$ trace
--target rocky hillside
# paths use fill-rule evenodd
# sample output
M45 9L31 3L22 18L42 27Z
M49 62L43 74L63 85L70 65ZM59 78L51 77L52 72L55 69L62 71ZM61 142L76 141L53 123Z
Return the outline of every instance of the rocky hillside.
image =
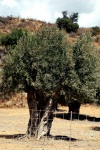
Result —
M40 29L45 26L53 26L54 24L47 23L42 21L31 19L26 19L22 18L24 19L19 18L15 18L11 16L7 16L9 17L0 17L0 38L4 35L9 33L14 29L18 28L19 29L25 29L31 32L35 32L36 30ZM3 48L0 44L0 67L2 67L2 59L1 59L4 52L4 46Z
M0 17L0 32L1 34L6 33L10 33L11 31L12 30L16 28L23 29L27 29L29 31L33 32L37 30L38 29L40 29L44 26L50 26L54 24L47 23L42 21L31 19L26 19L22 18L24 19L18 18L14 18L11 16L7 16L9 17Z
M17 28L21 29L25 29L31 32L33 32L39 29L40 29L45 26L54 26L54 24L48 23L38 20L32 19L17 18L11 17L13 16L10 16L6 17L0 17L0 37L4 34L10 33L13 29ZM79 28L79 31L78 29L77 33L66 34L68 35L68 40L73 43L74 43L79 36L83 33L88 30L91 30L91 28ZM100 34L98 35L93 37L93 42L95 46L99 49L100 49Z

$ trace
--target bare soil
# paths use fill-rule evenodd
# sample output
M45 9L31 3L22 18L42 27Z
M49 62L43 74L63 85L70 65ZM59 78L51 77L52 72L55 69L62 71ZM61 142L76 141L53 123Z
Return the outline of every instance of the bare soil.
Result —
M40 139L40 141L36 141L36 139L32 138L28 139L28 138L19 139L18 137L21 135L25 134L27 127L28 120L29 116L28 108L1 108L0 111L0 150L100 150L100 106L87 105L83 105L84 106L81 106L80 114L81 115L77 116L77 119L70 121L70 119L67 113L69 108L65 107L59 107L59 111L54 114L54 120L52 126L51 133L52 137L47 138L47 137Z

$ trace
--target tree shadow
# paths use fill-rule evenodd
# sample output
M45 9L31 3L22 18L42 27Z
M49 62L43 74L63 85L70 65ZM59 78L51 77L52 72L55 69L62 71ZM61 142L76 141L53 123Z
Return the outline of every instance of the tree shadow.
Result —
M70 141L74 141L78 140L78 139L67 137L69 136L62 135L58 135L54 136L50 135L51 136L43 136L46 137L49 139L50 138L55 140L59 140ZM0 135L0 138L9 139L19 139L25 135L26 134L16 134L8 135L4 134L6 135Z
M55 112L55 113L58 112L65 112L67 110L63 110L58 108Z
M0 138L11 139L16 139L21 137L25 135L26 134L14 134L10 135L0 135Z
M72 120L76 120L75 119L79 120L83 121L81 120L86 120L96 122L100 122L100 118L94 117L87 115L82 114L72 113L72 117L71 117L71 113L58 113L60 112L56 113L55 112L54 117L63 119L70 120L72 118Z
M95 131L100 131L100 127L96 126L91 128L91 129Z
M77 141L78 139L67 137L69 136L62 135L58 135L53 137L55 139L53 140L58 140L71 141Z

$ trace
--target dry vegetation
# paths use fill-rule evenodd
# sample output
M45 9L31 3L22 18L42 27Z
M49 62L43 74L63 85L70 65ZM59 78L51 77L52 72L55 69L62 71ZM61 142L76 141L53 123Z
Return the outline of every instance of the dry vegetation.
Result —
M24 134L26 132L28 119L29 115L28 110L27 108L6 108L0 109L0 145L1 150L5 150L3 149L10 150L59 150L99 150L100 148L100 111L99 113L100 108L99 106L89 105L82 105L80 113L80 116L84 116L86 117L82 120L80 117L79 120L73 120L72 122L63 116L67 115L68 109L67 107L59 107L60 111L56 113L53 123L51 131L52 138L46 139L48 138L43 138L39 141L37 141L33 138L29 139L26 138L22 139L16 139L17 136L18 138L20 134ZM86 120L88 116L93 117L93 115L95 119L99 119L98 121L94 120L90 120L92 121ZM71 134L70 131L70 122L71 124ZM70 142L70 138L71 136L71 140ZM65 114L65 115L62 114L66 113Z
M37 20L33 19L26 19L22 18L24 19L18 18L14 18L11 16L6 18L4 17L0 17L0 33L5 33L3 34L10 33L13 29L17 28L22 29L27 29L29 31L33 32L39 29L40 29L45 26L50 26L54 24L44 22L42 21Z
M54 24L44 22L39 20L32 19L28 18L30 19L19 18L15 18L11 16L7 16L9 17L0 17L0 34L5 34L10 33L13 29L17 28L22 29L26 29L31 32L33 32L39 29L40 29L45 26L54 26ZM70 40L72 43L76 41L76 40L80 35L86 31L91 31L91 28L79 28L79 29L76 34L74 33L68 35L69 42ZM96 47L100 49L100 35L96 35L98 36L93 37L93 41Z

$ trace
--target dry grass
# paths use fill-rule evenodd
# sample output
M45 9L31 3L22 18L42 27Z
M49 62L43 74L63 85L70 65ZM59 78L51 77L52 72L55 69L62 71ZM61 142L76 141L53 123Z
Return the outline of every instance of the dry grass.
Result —
M0 27L0 33L10 33L13 29L17 28L26 29L29 31L33 32L39 29L40 29L45 26L50 26L54 24L44 22L39 20L31 19L26 19L22 18L24 19L19 18L9 17L0 17L0 25L1 29Z
M19 136L19 134L23 134L26 132L28 119L29 117L28 109L26 108L19 108L21 109L15 108L6 108L0 109L0 121L1 119L0 126L0 145L1 150L5 150L3 149L10 150L44 150L71 150L99 150L100 148L100 106L88 105L84 105L81 107L80 114L86 116L88 116L87 115L91 117L99 118L99 121L95 122L94 120L90 121L89 121L85 119L74 120L71 122L67 119L63 119L63 113L67 114L69 108L65 107L60 107L58 108L62 111L58 112L57 112L56 117L54 119L51 131L51 133L54 138L49 139L45 138L43 138L39 141L37 141L33 138L29 139L19 139L21 140L14 139L15 136ZM69 141L71 136L71 142ZM60 118L59 115L57 115L58 114L60 114Z

